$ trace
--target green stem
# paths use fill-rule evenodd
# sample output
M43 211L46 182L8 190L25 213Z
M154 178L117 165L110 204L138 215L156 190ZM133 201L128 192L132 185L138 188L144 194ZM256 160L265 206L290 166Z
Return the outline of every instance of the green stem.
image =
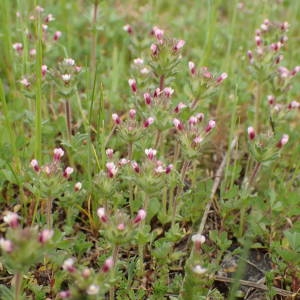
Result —
M22 288L22 274L19 272L17 272L15 276L15 298L13 299L17 300L21 300Z
M66 118L67 134L68 140L70 143L72 132L72 118L70 102L67 98L65 102L65 108Z
M52 228L52 222L53 224L52 215L52 201L53 203L52 199L47 199L46 202L46 212L47 224L47 228L50 229Z
M113 251L113 256L114 268L114 272L116 268L117 258L118 260L119 245L115 245ZM110 300L114 300L115 298L115 288L113 285L110 289L109 294L109 298Z
M42 61L42 33L41 22L40 17L38 17L37 22L37 38L38 36L36 47L37 51L36 66L35 74L36 72L36 88L35 90L36 94L35 117L35 158L39 161L41 161L42 155L41 156L42 148L42 129L41 131L42 123L42 112L41 108L42 96L42 75L41 71Z

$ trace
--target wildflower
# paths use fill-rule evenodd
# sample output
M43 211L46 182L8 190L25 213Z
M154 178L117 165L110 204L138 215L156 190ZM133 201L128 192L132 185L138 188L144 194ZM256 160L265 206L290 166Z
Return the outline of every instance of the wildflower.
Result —
M198 118L194 116L192 116L190 117L188 122L190 126L195 126L198 122Z
M105 151L108 158L111 159L113 156L114 150L110 148L107 148L109 149L105 149L107 150Z
M153 95L154 98L158 97L163 91L160 90L160 88L156 88Z
M113 258L111 257L110 257L106 259L102 268L102 271L105 273L109 272L112 268L114 264Z
M181 102L175 107L174 112L177 113L178 113L183 109L187 107L184 103Z
M137 162L136 161L132 161L131 164L132 167L136 173L139 173L140 172L140 168Z
M151 96L149 93L144 93L144 100L147 105L150 105L152 101Z
M277 148L282 148L286 143L287 145L288 139L289 141L289 136L286 134L284 134L277 144L276 143Z
M215 126L216 124L214 120L210 120L208 123L208 124L205 129L206 134L207 133L211 131Z
M64 62L65 65L70 66L74 66L75 64L75 60L71 58L65 58L63 62Z
M109 178L111 178L115 177L115 176L117 173L118 169L114 163L112 162L108 162L107 164L106 162L107 174Z
M14 43L12 47L13 47L14 50L20 54L22 53L23 48L23 44L21 43Z
M30 164L35 171L38 172L40 171L40 168L37 160L36 159L32 159L30 163Z
M28 88L31 84L28 80L27 78L24 78L20 80L20 82L24 87Z
M76 268L75 270L74 264L75 262L74 258L68 258L68 259L64 261L62 266L63 270L67 271L71 273L75 272Z
M206 273L207 271L207 269L202 267L203 266L197 265L192 268L193 272L200 275Z
M58 294L61 299L66 299L71 297L71 293L68 289L67 291L62 291L58 293L60 294Z
M158 52L159 50L157 45L153 43L152 45L151 43L150 49L152 53L153 56L157 56L158 54Z
M289 27L289 23L286 21L284 22L280 25L280 29L283 31L287 31Z
M206 240L205 236L200 234L195 234L192 236L192 240L195 246L196 250L200 250L202 244L204 244Z
M271 105L275 104L275 97L272 95L268 95L267 98L269 105Z
M46 18L45 17L45 22L48 23L54 21L55 19L52 14L48 14Z
M288 104L288 109L296 109L300 107L300 103L296 101L292 101L292 102Z
M44 32L48 30L48 25L44 24L42 24L42 29Z
M115 124L119 125L121 122L121 120L118 114L114 113L112 114L112 118L115 123Z
M150 148L149 149L145 149L145 154L147 155L148 159L153 160L154 157L156 156L157 150Z
M118 224L117 228L119 231L123 231L125 228L125 224L123 223L119 223L121 224Z
M125 158L121 158L119 162L120 165L123 166L129 163L131 161Z
M154 119L153 117L151 117L147 118L144 122L144 124L143 124L145 128L149 127L152 123L153 125Z
M196 70L195 63L191 61L189 61L188 64L189 70L192 75L195 75L196 74Z
M136 110L134 109L130 109L129 113L129 117L132 119L134 119L136 115Z
M170 164L166 167L165 172L167 174L168 174L172 171L173 167L173 166L174 165Z
M123 26L123 30L130 34L134 33L133 32L133 31L132 27L128 24L127 24Z
M62 34L60 31L56 31L54 34L53 39L55 41L59 40L61 38Z
M68 179L73 172L75 170L71 167L68 167L64 170L63 175L66 179Z
M91 270L89 268L85 268L82 272L82 276L85 278L88 278L91 274Z
M52 237L54 233L54 231L53 230L45 229L41 231L38 238L39 242L43 244L49 241Z
M42 65L41 69L42 75L43 76L45 76L48 70L48 69L47 65Z
M175 92L173 91L175 90L170 87L166 87L166 89L165 87L163 91L164 93L167 98L171 97L171 95Z
M61 75L61 77L65 84L68 84L70 82L71 78L71 74L65 74Z
M160 165L155 168L155 173L165 173L166 171L162 165Z
M258 48L259 47L262 45L262 40L260 36L256 35L255 37L255 41Z
M44 8L38 5L39 6L36 6L35 10L39 13L43 12L44 10Z
M82 183L81 182L77 182L74 186L74 187L75 192L77 192L81 190L82 188Z
M223 82L228 76L227 73L222 73L216 80L217 84L219 84Z
M144 60L140 58L137 58L133 60L134 64L139 65L143 65L144 61Z
M295 68L291 71L291 75L294 76L298 73L300 72L300 66L298 66L294 67Z
M149 73L151 71L147 68L145 67L141 69L140 72L141 74L145 74L144 75Z
M13 245L11 241L9 240L3 239L5 238L0 238L0 248L4 251L8 253L11 253L13 250Z
M87 294L90 295L96 295L98 294L100 289L98 285L92 284L91 284L86 291Z
M14 212L9 212L3 217L3 221L7 224L12 228L17 228L19 224L19 218L20 218L18 214Z
M183 48L184 44L185 46L185 41L183 40L179 40L175 45L173 48L174 51L176 52L182 48Z
M54 156L53 157L54 160L57 161L58 161L63 157L64 153L63 149L61 148L55 148L53 151Z
M180 131L184 129L184 127L180 120L176 118L174 118L173 121L173 125L174 125L176 129Z
M34 57L36 54L36 49L32 48L32 50L31 48L29 52L30 56Z
M200 136L196 136L193 140L194 143L196 144L200 144L203 140L204 139Z
M100 220L104 223L106 223L108 220L108 216L106 214L105 209L104 207L100 207L99 209L98 207L97 214Z
M134 224L137 224L144 220L146 216L146 211L144 209L140 209L137 214L137 215L133 221Z
M251 126L250 127L249 126L247 130L248 134L248 138L251 140L254 140L256 135L254 128Z
M134 79L129 79L128 81L129 85L131 88L132 92L135 92L133 93L137 92L137 87L136 80Z
M250 63L253 64L254 60L252 51L250 50L248 50L247 53L248 58Z
M196 117L200 123L201 121L202 123L202 121L204 118L204 114L202 113L198 113L197 112Z

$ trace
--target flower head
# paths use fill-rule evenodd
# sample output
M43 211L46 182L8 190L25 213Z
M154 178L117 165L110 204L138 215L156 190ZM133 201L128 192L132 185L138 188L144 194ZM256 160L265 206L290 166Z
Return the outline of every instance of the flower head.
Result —
M39 235L38 239L41 244L43 244L47 242L53 237L54 233L54 231L53 230L45 229L41 231Z
M133 221L134 224L137 224L144 220L146 217L146 211L144 209L140 209L137 214L134 220Z
M66 179L68 179L73 172L75 170L71 167L68 167L64 170L63 175Z
M104 223L106 223L108 220L108 215L107 217L105 209L104 207L100 207L99 209L98 207L97 214L100 220Z
M117 173L118 169L114 163L112 162L108 162L106 163L107 173L108 177L111 178L115 177Z
M248 138L251 140L254 140L256 136L256 134L254 129L251 125L250 128L249 126L247 130L248 134Z
M20 218L18 214L14 212L9 212L3 217L3 221L7 224L12 228L17 228L19 224L19 220Z

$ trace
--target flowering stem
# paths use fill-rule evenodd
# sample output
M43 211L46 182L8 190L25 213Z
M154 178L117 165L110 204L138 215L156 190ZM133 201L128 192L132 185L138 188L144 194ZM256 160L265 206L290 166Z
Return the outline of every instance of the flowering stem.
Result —
M65 109L66 117L67 133L68 138L69 142L72 134L72 124L71 126L72 121L71 108L69 100L67 99L65 102Z
M21 290L22 284L22 274L19 272L17 272L15 276L15 298L13 299L18 300L22 299L21 298L21 292L22 288Z
M252 186L259 171L261 167L261 162L256 162L255 166L249 181L249 187L251 187Z
M118 256L119 246L120 245L114 245L113 254L114 270L116 269L116 264ZM110 289L109 294L109 298L110 300L114 300L115 298L115 288L113 285Z
M46 213L47 225L48 229L51 229L52 227L52 201L53 203L52 199L47 199L46 202Z

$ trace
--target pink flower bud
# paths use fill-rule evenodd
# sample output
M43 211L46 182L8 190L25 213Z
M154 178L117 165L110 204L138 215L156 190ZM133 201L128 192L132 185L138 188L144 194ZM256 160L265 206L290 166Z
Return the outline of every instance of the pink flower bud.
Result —
M280 25L280 29L283 31L287 31L289 27L289 23L285 21L286 22L284 22Z
M176 129L180 131L184 129L184 127L180 120L176 118L174 118L173 121L173 125L174 125Z
M53 158L55 161L59 161L64 155L64 150L61 148L55 148L53 151Z
M144 96L145 104L150 105L152 102L151 95L148 93L144 93Z
M133 161L132 160L131 165L132 167L136 173L139 173L140 172L140 168L137 162Z
M134 64L139 65L143 65L144 61L144 60L140 58L137 58L133 60Z
M255 37L255 41L258 48L259 47L262 45L262 40L260 36L256 35Z
M288 109L298 109L300 107L300 103L296 101L292 101L292 102L288 104Z
M173 167L173 166L174 165L170 164L166 167L165 172L167 174L168 174L172 171Z
M194 116L192 116L190 117L188 122L191 127L196 125L198 122L198 118Z
M126 165L126 164L130 163L130 160L129 160L125 158L121 158L119 161L119 165L122 166Z
M191 61L189 61L188 64L189 70L192 75L195 75L196 74L196 70L195 63Z
M55 41L57 41L61 38L62 34L60 31L56 31L54 34L53 39Z
M41 244L45 244L47 242L53 237L54 233L54 231L53 230L45 229L41 231L39 235L38 240Z
M161 29L156 26L154 26L151 32L157 39L157 41L158 39L161 43L163 38L164 32L165 31Z
M114 151L113 149L109 148L107 149L106 150L106 154L109 159L112 159Z
M137 91L137 87L136 80L134 79L129 79L128 81L129 85L131 88L132 92L136 93Z
M120 231L124 231L125 229L125 224L124 223L120 223L119 225L118 223L117 229Z
M276 146L279 148L282 148L286 143L287 145L288 139L289 141L289 136L286 134L284 134L277 144Z
M23 49L23 44L21 43L14 43L13 46L12 46L15 51L19 53L17 54L21 54Z
M272 95L268 95L267 98L269 105L274 105L275 103L275 97Z
M48 14L45 19L45 23L48 23L54 21L55 19L52 14Z
M32 159L30 163L30 164L35 171L38 172L40 171L40 168L37 160L36 159Z
M164 95L168 98L171 97L174 92L174 91L175 90L170 87L166 87L165 89L164 87L163 93L164 91Z
M217 84L219 84L223 82L228 76L227 73L222 73L216 80Z
M81 190L82 188L82 183L81 182L77 182L74 186L74 191L77 192Z
M130 109L129 113L129 117L132 119L134 119L136 115L136 110L134 109Z
M178 113L183 109L187 107L184 103L181 102L175 107L174 112L177 113Z
M204 118L204 114L202 113L197 113L196 116L199 122L202 122Z
M108 221L108 215L107 217L105 209L104 207L100 207L99 209L98 207L97 214L99 218L103 223L107 223Z
M71 297L71 293L68 289L67 291L63 291L59 292L59 298L63 299L67 299Z
M115 177L117 173L118 169L114 163L112 162L108 162L107 164L106 162L107 174L109 178L111 178Z
M20 218L18 214L14 212L9 212L3 217L3 221L7 224L12 228L17 228L19 225L19 218Z
M36 49L32 48L33 49L30 49L29 53L31 57L34 57L36 54Z
M147 155L148 159L153 160L156 155L157 151L157 150L150 148L149 149L145 149L145 154Z
M133 221L134 224L137 224L144 220L146 216L146 211L144 209L140 209L137 214L137 215Z
M114 266L114 262L112 257L110 257L106 259L103 266L102 267L102 272L106 273L110 271L113 267Z
M42 65L41 69L42 75L43 76L45 76L48 70L48 69L47 65Z
M3 239L5 238L0 238L0 248L4 251L8 253L11 253L13 250L13 243L9 240Z
M20 81L21 84L26 88L30 87L31 84L27 78L22 78Z
M210 120L208 123L208 124L205 129L206 134L207 133L211 131L215 126L216 124L214 120Z
M194 143L196 144L200 144L203 140L204 139L200 136L196 136L193 140Z
M252 64L254 61L253 54L251 50L248 50L247 53L248 58L250 63Z
M71 273L75 272L75 270L76 270L74 266L75 260L72 258L67 258L69 259L65 260L62 266L63 270L67 271Z
M247 130L248 134L248 138L251 140L254 140L256 135L254 128L251 126L250 127L249 126Z
M114 113L112 114L112 118L116 125L117 123L117 125L121 124L121 120L118 114Z
M158 46L155 44L151 44L150 49L153 56L157 56L159 51Z
M132 29L131 25L127 24L123 26L123 30L127 32L128 34L132 34L133 33L133 29Z
M97 295L99 293L100 287L98 285L92 284L87 288L86 293L89 295Z
M149 127L152 123L153 125L154 119L153 117L151 117L147 118L144 122L144 124L143 124L145 128Z
M200 234L195 234L192 236L192 240L194 243L196 250L200 250L202 244L204 244L206 240L205 236Z
M180 40L174 45L173 50L176 52L182 48L183 48L184 44L185 46L185 41L184 40Z
M86 279L91 275L91 270L89 268L85 268L82 272L82 277Z
M71 167L68 167L64 170L63 175L66 179L68 179L73 172L75 170Z

